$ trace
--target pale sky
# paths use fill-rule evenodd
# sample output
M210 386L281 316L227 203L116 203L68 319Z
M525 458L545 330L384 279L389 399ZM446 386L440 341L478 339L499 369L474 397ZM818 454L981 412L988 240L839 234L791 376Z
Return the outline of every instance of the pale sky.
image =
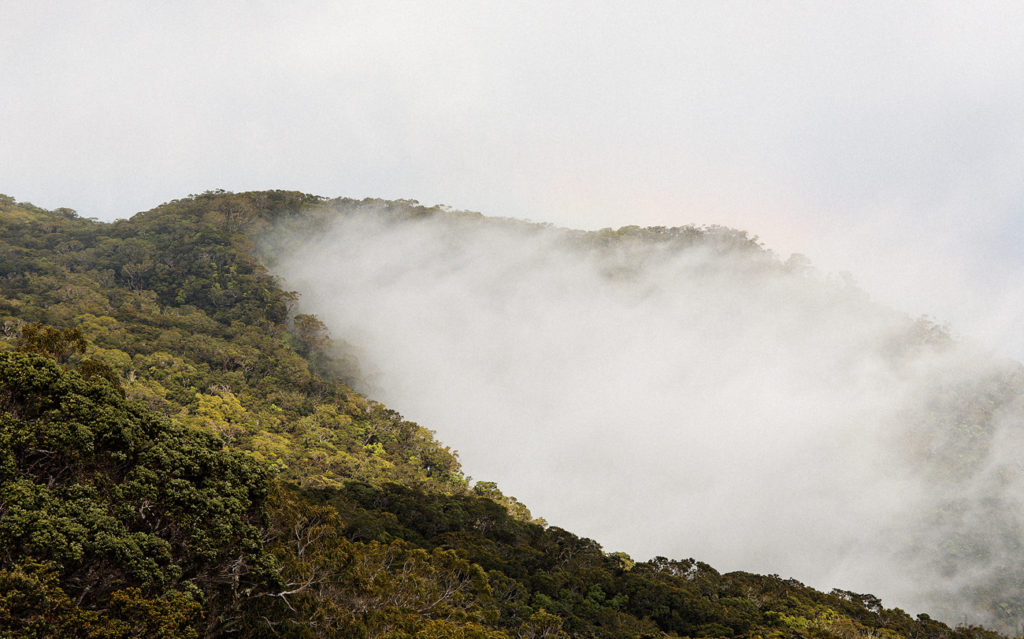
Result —
M0 2L0 192L47 208L66 206L100 219L127 217L165 201L206 190L294 189L327 196L402 198L581 228L627 225L723 224L749 230L780 255L802 252L824 271L848 271L871 294L912 314L927 313L963 336L1024 359L1024 257L1019 249L1024 205L1024 3L1006 2L327 2Z

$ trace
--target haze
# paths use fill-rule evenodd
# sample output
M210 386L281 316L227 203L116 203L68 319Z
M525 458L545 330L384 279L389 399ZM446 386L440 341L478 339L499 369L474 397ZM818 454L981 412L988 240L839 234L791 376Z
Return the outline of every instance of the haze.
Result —
M496 482L548 521L644 560L655 555L705 560L719 569L779 573L827 590L836 587L883 596L884 603L938 614L951 621L994 622L995 589L982 605L972 598L1019 566L1021 470L1012 454L1024 441L1013 381L1017 365L989 359L970 347L954 345L935 327L881 307L849 283L817 273L797 257L784 263L739 233L716 228L696 248L670 251L666 245L624 242L610 250L585 249L577 234L515 222L494 223L475 216L434 217L394 222L395 209L348 202L328 230L273 238L276 271L302 293L301 310L315 313L356 349L373 395L431 429L460 452L468 475Z

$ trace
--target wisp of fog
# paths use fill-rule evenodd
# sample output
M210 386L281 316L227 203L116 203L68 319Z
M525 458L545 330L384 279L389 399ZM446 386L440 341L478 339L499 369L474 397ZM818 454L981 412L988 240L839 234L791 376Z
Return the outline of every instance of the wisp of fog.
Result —
M951 622L1018 623L1022 569L1020 505L1023 483L1020 368L956 343L938 326L880 307L849 281L816 273L799 255L783 261L741 232L716 227L583 232L391 203L341 201L309 229L278 229L267 244L273 270L301 294L300 311L314 313L357 351L369 395L436 432L440 440L458 450L467 475L496 483L548 521L641 560L657 555L704 560L718 569L781 574L827 590L834 587L881 596L884 604L932 614Z

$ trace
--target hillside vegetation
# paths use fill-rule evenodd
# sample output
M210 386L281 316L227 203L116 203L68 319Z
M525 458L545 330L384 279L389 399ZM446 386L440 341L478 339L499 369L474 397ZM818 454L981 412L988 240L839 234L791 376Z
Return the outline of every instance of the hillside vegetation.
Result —
M178 200L112 224L79 218L69 209L49 211L0 197L0 637L424 637L449 638L620 637L997 637L978 627L954 627L885 606L875 596L837 590L825 594L775 575L722 574L699 560L657 558L642 563L534 517L525 506L490 482L473 482L462 474L457 456L426 429L354 390L362 375L343 340L332 338L318 318L294 312L297 298L263 266L274 257L274 229L299 226L312 231L338 213L339 202L293 192L209 193ZM697 244L760 253L755 240L725 229L633 229L574 236L583 245L598 247L628 242L667 242L680 251ZM401 202L375 202L400 219L425 215L470 216ZM969 472L973 443L954 439L944 450L956 472ZM985 383L986 400L999 404L1019 387L1012 374ZM948 338L933 326L917 324L908 348L930 348ZM965 397L954 407L933 407L941 419L975 405ZM1010 617L1022 608L1019 598L999 601ZM1020 581L1010 566L1005 579Z

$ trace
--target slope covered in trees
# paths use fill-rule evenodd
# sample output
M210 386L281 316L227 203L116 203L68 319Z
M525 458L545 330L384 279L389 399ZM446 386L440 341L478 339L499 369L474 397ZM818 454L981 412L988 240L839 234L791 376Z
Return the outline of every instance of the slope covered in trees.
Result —
M524 506L489 482L472 483L462 472L457 457L429 431L351 389L361 374L343 342L332 340L316 317L295 313L296 298L260 264L273 252L272 227L326 224L340 204L289 191L240 194L210 193L177 201L108 225L0 197L0 636L160 637L253 636L318 637L766 637L801 636L979 637L991 634L979 628L956 628L883 606L874 596L842 591L823 593L777 576L719 572L694 559L637 561L534 518ZM598 246L621 242L728 243L748 252L760 250L745 235L718 230L625 229L617 233L578 235L575 241ZM402 216L460 215L403 203L374 202Z

